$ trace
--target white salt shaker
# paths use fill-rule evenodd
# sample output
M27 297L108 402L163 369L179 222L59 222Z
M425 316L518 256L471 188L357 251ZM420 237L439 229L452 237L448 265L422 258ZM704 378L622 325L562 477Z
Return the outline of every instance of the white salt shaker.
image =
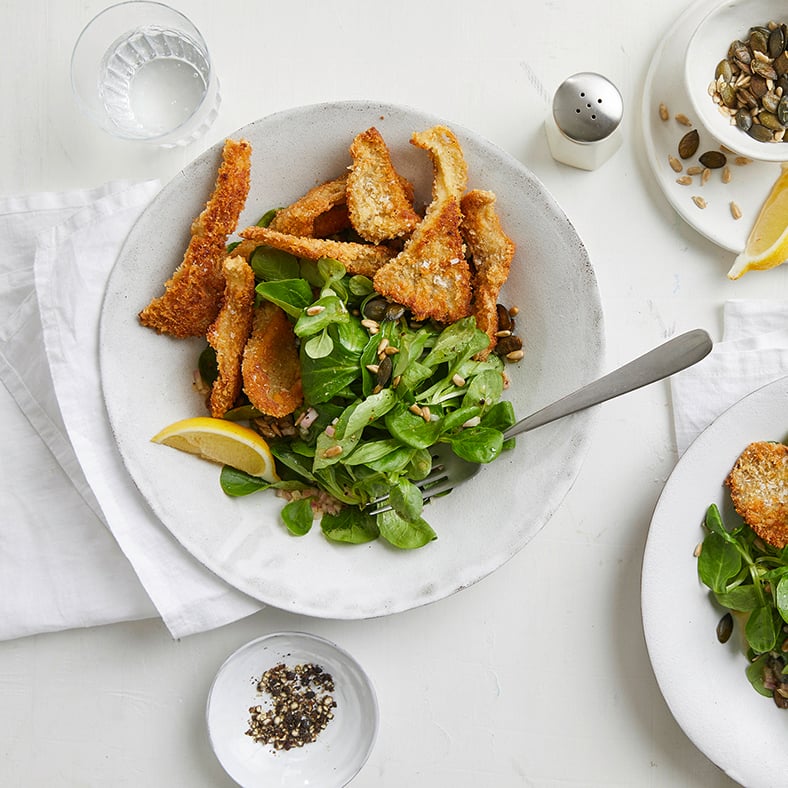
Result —
M545 122L546 135L553 159L583 170L594 170L610 158L618 149L622 143L621 124L623 116L623 100L617 88L604 76L591 72L582 72L567 78L559 87L554 96L552 110Z

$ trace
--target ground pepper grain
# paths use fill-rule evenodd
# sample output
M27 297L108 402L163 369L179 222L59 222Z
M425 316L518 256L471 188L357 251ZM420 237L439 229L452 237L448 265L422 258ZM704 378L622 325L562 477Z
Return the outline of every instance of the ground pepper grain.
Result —
M282 662L264 673L257 684L257 690L270 700L270 704L249 707L250 721L246 734L261 744L272 745L275 750L288 750L314 742L334 717L333 709L338 706L332 694L335 690L333 677L320 666L310 663L289 667Z

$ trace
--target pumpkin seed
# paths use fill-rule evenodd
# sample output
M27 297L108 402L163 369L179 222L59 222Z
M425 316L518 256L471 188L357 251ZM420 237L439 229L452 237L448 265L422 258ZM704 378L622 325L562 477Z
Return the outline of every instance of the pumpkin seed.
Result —
M764 53L768 52L769 31L762 28L753 28L750 33L748 42L753 52L759 52Z
M717 637L720 643L726 643L729 639L733 630L733 620L731 612L726 612L719 621L716 630Z
M761 125L772 131L778 131L785 127L781 124L776 115L771 112L761 112L758 117Z
M751 77L747 87L755 98L762 98L769 91L767 79L757 74Z
M784 126L788 126L788 95L782 97L777 107L776 114L778 121Z
M710 150L703 153L699 158L699 162L705 167L711 169L716 169L724 167L727 162L727 158L722 152L715 150Z
M785 49L785 37L781 27L776 27L769 33L767 52L775 60Z
M763 125L754 123L747 133L754 139L763 142L770 142L773 138L771 131Z
M685 134L678 143L678 150L679 156L683 159L691 158L697 151L699 144L699 134L697 130L693 129Z
M745 132L749 130L753 123L751 114L747 110L742 108L735 114L735 120L737 127Z
M776 79L778 75L772 63L754 57L751 63L751 68L754 74L757 74L767 79Z
M726 82L731 81L734 75L730 61L728 59L724 59L719 62L715 71L715 79L723 78Z

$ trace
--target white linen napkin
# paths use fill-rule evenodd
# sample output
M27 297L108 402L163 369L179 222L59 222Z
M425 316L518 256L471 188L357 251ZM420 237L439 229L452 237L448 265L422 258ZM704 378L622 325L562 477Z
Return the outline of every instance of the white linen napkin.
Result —
M4 252L0 262L0 381L0 414L4 438L0 461L3 508L0 533L0 638L159 615L175 638L227 624L258 610L262 605L232 588L191 558L157 520L127 475L114 444L103 405L98 368L98 322L107 277L130 227L158 189L157 182L137 184L113 183L91 191L43 194L0 200L0 238Z
M748 394L763 386L788 374L788 301L768 300L732 300L724 303L724 318L723 336L704 360L671 378L671 388L675 434L678 453L682 455L696 437L724 411Z

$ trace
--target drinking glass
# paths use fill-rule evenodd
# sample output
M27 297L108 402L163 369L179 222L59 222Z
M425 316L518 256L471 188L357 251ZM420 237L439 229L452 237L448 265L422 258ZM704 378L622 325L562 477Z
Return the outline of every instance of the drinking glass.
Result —
M71 65L71 82L78 104L84 113L110 134L121 138L144 141L163 147L185 146L205 133L217 116L220 103L219 81L213 69L205 41L193 23L181 13L162 3L139 0L130 0L108 7L90 21L79 36L73 51Z

